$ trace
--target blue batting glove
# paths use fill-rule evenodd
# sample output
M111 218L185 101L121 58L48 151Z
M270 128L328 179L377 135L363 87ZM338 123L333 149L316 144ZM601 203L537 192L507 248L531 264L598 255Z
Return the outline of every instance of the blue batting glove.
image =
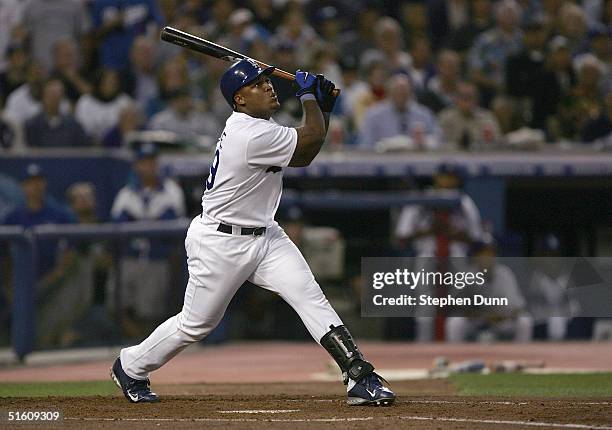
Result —
M295 75L296 77L295 81L299 88L295 96L299 98L306 94L315 94L317 87L317 79L316 75L304 71L298 70Z

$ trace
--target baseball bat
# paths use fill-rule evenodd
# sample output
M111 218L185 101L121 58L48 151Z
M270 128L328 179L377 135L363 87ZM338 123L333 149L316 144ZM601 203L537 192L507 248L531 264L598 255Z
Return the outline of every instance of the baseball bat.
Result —
M245 55L194 35L177 29L172 27L166 26L161 30L161 40L213 57L232 62L247 58ZM273 75L288 80L295 80L295 75L281 69L275 68ZM258 60L252 59L263 69L271 66ZM333 94L337 97L340 93L340 89L334 89Z

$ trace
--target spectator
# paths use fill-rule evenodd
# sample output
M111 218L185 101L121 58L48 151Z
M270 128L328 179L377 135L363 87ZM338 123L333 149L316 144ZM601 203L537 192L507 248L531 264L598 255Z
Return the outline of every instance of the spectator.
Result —
M9 95L17 88L25 83L25 79L28 62L28 55L26 50L23 46L17 45L11 45L7 48L6 55L7 60L5 65L6 67L0 74L0 108L3 107ZM1 54L0 58L5 58Z
M102 145L105 147L126 147L129 143L130 133L131 133L143 130L145 124L144 117L140 109L134 104L132 103L125 106L120 112L118 124L107 132L102 141Z
M255 14L255 21L267 29L272 34L277 27L279 19L277 11L275 7L275 2L272 0L249 0L248 3L249 9Z
M471 10L469 14L469 20L460 27L450 32L447 39L447 43L449 47L463 54L467 52L479 35L493 28L494 24L493 15L492 11L493 7L491 0L474 0L470 2Z
M129 51L135 38L139 35L145 34L152 37L157 37L158 28L162 26L163 22L155 0L132 0L126 3L119 0L93 0L91 7L93 25L99 44L99 63L102 68L121 71L129 61Z
M396 13L386 13L390 16L400 16L402 28L404 29L404 42L408 43L418 37L427 37L429 40L430 32L430 28L428 28L428 12L424 2L418 1L407 1L403 2L399 2L399 11ZM432 39L432 44L437 48L437 41L434 36ZM387 2L392 4L394 2Z
M360 132L359 140L361 145L371 147L385 139L401 136L409 137L417 149L431 149L437 147L440 142L440 131L434 115L425 107L419 104L414 100L412 88L409 79L404 75L399 74L392 77L389 82L389 97L382 103L372 106L366 113Z
M15 126L21 128L27 120L37 115L42 109L41 99L43 86L46 80L47 76L43 68L37 63L30 63L27 69L26 78L26 82L11 93L7 100L5 108L5 114L6 118L13 122ZM68 100L65 99L61 101L60 110L63 114L70 112L70 105Z
M455 34L458 30L466 27L470 21L470 11L471 13L470 2L463 0L452 0L448 1L440 0L431 0L426 2L428 7L429 26L429 30L434 46L439 47L448 39L449 34Z
M500 136L505 136L509 133L517 130L523 126L520 116L513 101L508 96L496 96L492 102L491 110L499 126Z
M380 17L380 13L377 7L367 4L357 12L356 21L356 29L343 32L340 52L344 55L356 58L361 58L364 52L375 47L374 42L374 29L377 21Z
M557 108L556 104L558 100L555 96L556 87L554 83L554 77L546 64L545 50L547 34L543 22L537 21L532 21L525 26L523 38L524 44L523 50L509 57L506 64L506 88L508 95L515 97L523 109L526 122L530 127L545 130L548 118L555 113Z
M365 51L361 58L361 64L369 64L373 61L378 61L383 62L388 69L393 73L403 72L408 74L412 65L412 60L410 56L404 49L404 43L403 32L399 24L394 18L388 17L382 17L376 23L374 33L376 48Z
M295 53L299 64L304 64L308 62L307 54L312 46L317 43L319 39L317 34L313 28L309 24L306 20L302 7L295 3L288 3L283 14L283 19L276 31L274 37L277 41L286 43L287 42L291 43L295 48Z
M592 142L600 139L607 142L612 142L612 89L609 89L604 100L604 105L601 110L599 115L595 118L588 120L582 129L581 133L582 141L587 142Z
M473 81L478 85L481 96L482 105L488 107L494 96L503 89L505 64L508 57L518 52L522 46L522 36L519 26L520 9L514 0L503 0L497 6L496 15L496 27L480 35L475 41L468 55L468 67Z
M255 22L253 13L249 10L244 8L240 8L232 12L228 19L229 28L228 33L222 36L218 43L244 53L254 39L267 40L271 35L266 29Z
M144 111L150 101L158 97L159 91L156 75L155 65L156 53L155 45L151 39L144 36L137 36L134 41L130 51L130 61L127 70L123 71L122 79L125 84L126 93L132 97L140 108Z
M570 51L573 57L588 51L588 46L587 33L588 29L586 16L583 10L579 5L565 1L559 12L559 21L560 27L558 28L559 34L567 38Z
M484 272L485 282L482 289L477 292L486 297L499 297L508 299L508 306L484 306L484 309L471 308L468 310L475 314L473 317L457 316L452 316L447 319L445 328L447 341L453 343L464 342L469 339L474 339L482 341L501 340L513 340L517 342L529 342L532 338L533 320L526 311L526 301L520 289L515 275L509 267L496 261L497 254L495 245L490 241L482 241L474 244L472 254L474 262L474 268L472 272ZM475 292L474 288L466 293L471 295Z
M439 52L437 60L437 74L431 78L428 82L425 90L418 95L419 102L423 104L436 113L449 106L453 103L457 89L458 84L461 79L461 59L457 52L448 49L444 49Z
M47 81L43 88L42 99L42 112L25 122L25 132L27 145L31 147L81 147L89 145L89 140L82 128L71 114L63 114L60 109L61 103L64 98L64 87L61 81L57 79L52 79Z
M123 324L129 335L139 336L145 333L139 330L149 330L145 326L147 322L153 324L166 316L166 302L170 278L169 261L171 254L171 248L166 240L137 238L130 241L127 253L121 260L121 296ZM114 200L110 216L114 222L137 221L170 220L185 216L185 204L182 191L176 182L169 178L161 177L158 170L157 149L154 144L144 143L138 148L136 158L133 165L135 176L133 181L121 189Z
M186 88L176 91L170 98L170 103L168 107L151 118L148 129L169 131L188 139L192 139L202 135L216 138L220 135L221 129L220 125L215 121L213 116L196 107L190 95L188 90Z
M345 21L339 13L337 7L331 6L325 6L317 10L315 16L316 29L321 38L329 45L334 47L334 49L339 49L343 40L342 32Z
M474 84L467 82L462 82L458 87L454 106L444 109L438 116L440 126L443 132L444 139L444 143L462 149L485 149L498 141L500 133L497 121L491 112L478 106L478 91Z
M55 0L51 2L45 0L28 0L24 9L23 23L28 32L33 60L40 63L49 72L53 66L52 59L53 48L58 41L66 39L75 40L81 40L90 29L90 21L85 8L85 3L75 0Z
M432 56L430 43L426 37L418 36L413 39L410 53L412 60L412 66L409 71L409 76L417 94L424 92L430 79L435 75L435 68L431 60Z
M16 128L13 123L5 118L0 110L0 152L15 148L19 146L18 137L17 133Z
M42 347L56 346L66 328L73 320L75 299L73 294L75 284L70 282L75 264L75 253L65 240L49 239L42 239L37 242L38 269L35 275L37 282L37 304L38 335L37 344ZM25 170L22 180L21 185L25 198L25 204L19 206L9 213L5 219L4 224L21 226L27 228L45 224L64 224L73 223L74 219L67 209L54 202L46 193L47 183L46 178L39 165L30 163Z
M146 118L150 118L155 114L165 109L169 100L169 96L178 90L186 87L190 85L188 70L184 62L176 57L174 60L164 63L158 76L158 84L159 92L157 97L150 99L145 111Z
M351 109L353 117L353 122L358 129L361 128L365 114L370 107L379 102L385 101L386 93L386 87L389 76L388 70L382 61L373 61L371 64L363 65L362 66L366 80L366 85L356 89L353 98L353 105Z
M131 98L122 91L118 72L110 69L103 69L98 74L93 95L86 94L81 97L78 102L75 109L75 114L76 118L85 130L93 139L96 144L100 143L105 135L110 130L117 125L120 112L128 105L132 102Z
M6 53L8 57L8 50L10 46L15 44L16 41L13 38L13 31L22 22L23 12L25 2L18 0L5 0L0 3L0 74L5 71L7 58L3 55ZM2 99L1 90L0 92L0 100Z
M580 132L591 119L595 118L599 115L602 104L601 88L600 85L604 68L598 59L591 54L581 56L581 60L576 66L577 83L570 93L566 95L561 102L561 106L559 110L559 117L561 137L575 141L580 138Z
M92 89L91 85L82 75L79 70L79 58L78 47L74 40L70 39L59 39L53 47L53 68L51 76L60 79L64 85L67 98L74 104L82 95L91 93Z
M222 35L227 34L228 30L227 26L230 15L237 9L233 0L213 0L210 5L208 21L203 25L202 32L212 40L218 40Z

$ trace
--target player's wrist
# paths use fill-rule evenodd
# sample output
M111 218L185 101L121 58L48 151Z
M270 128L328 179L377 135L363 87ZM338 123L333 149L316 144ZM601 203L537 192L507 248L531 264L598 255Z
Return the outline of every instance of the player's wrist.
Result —
M312 100L316 102L317 100L314 94L312 93L306 93L299 96L299 100L303 103L304 103L307 101Z

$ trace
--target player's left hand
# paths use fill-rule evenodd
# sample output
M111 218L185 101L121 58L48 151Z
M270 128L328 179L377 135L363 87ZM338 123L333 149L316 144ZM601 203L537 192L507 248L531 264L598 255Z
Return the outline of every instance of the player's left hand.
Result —
M336 95L334 95L335 84L331 81L325 78L323 75L319 74L317 77L317 83L315 95L318 103L322 112L329 113L333 110L336 100Z

